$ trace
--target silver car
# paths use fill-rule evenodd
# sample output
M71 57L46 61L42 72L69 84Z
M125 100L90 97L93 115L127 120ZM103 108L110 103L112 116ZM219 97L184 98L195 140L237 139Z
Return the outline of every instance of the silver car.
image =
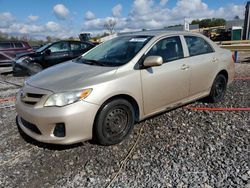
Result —
M17 119L18 124L25 133L36 140L48 143L61 144L70 144L91 139L95 139L99 144L106 145L116 144L122 141L132 130L134 123L156 114L191 102L205 97L212 102L217 102L223 99L228 84L232 82L234 75L234 63L231 52L220 48L210 40L202 35L188 32L139 32L133 34L121 35L94 48L77 59L52 67L29 78L17 95L16 108L18 114Z

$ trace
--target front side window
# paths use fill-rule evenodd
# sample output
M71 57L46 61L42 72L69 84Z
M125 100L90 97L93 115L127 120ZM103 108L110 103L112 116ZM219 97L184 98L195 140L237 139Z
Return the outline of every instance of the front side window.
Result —
M202 38L194 36L185 36L185 38L188 48L190 56L200 55L201 54L212 53L213 51L212 47L209 45L207 41L206 41Z
M99 45L85 54L82 58L83 62L87 63L88 62L93 62L101 64L104 66L118 66L123 65L129 62L148 42L152 37L150 36L119 36L121 37L117 37Z
M183 50L180 38L177 36L175 37L171 37L163 39L156 43L150 50L147 54L146 56L160 56L163 58L163 62L167 62L183 58L184 57Z
M52 51L50 52L60 52L69 51L69 47L67 42L60 42L56 43L50 46L48 49Z
M52 44L50 43L43 45L35 51L38 52L39 52L39 53L45 50L46 49L48 49L46 48Z

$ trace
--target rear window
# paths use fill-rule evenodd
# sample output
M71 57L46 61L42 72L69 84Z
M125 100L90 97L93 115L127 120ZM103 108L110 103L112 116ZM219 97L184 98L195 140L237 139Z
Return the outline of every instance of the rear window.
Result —
M13 48L13 44L9 42L0 42L0 49L2 49Z
M194 36L185 36L185 38L188 48L190 56L194 56L202 54L210 53L214 52L212 47L211 47L209 43L202 38Z
M16 49L17 48L23 48L24 47L22 43L20 42L16 42L14 44Z

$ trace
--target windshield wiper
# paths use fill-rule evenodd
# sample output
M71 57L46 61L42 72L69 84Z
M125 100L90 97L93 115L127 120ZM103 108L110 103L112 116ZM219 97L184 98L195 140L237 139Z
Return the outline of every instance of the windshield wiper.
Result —
M104 66L106 64L101 63L100 61L88 59L81 59L85 62L83 63L94 65Z

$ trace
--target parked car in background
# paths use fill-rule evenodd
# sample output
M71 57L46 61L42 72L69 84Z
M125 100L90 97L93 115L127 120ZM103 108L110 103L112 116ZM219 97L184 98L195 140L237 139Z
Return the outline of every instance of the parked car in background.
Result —
M32 75L37 73L48 67L67 61L75 58L81 55L95 46L94 44L88 42L74 41L57 41L59 42L51 43L47 44L38 49L34 52L17 55L15 62L13 64L13 73L15 76Z
M11 66L11 65L15 58L18 53L26 53L33 52L33 50L27 42L19 41L0 41L0 66Z
M222 100L225 94L227 86L234 80L234 62L232 54L229 50L222 49L203 35L189 32L160 32L146 31L130 34L122 35L101 44L78 58L66 63L52 67L27 79L24 86L18 93L16 102L17 118L18 125L26 134L39 141L58 144L70 144L94 138L99 144L106 145L117 144L127 137L133 128L134 123L156 114L191 102L205 97L212 102L218 102Z

